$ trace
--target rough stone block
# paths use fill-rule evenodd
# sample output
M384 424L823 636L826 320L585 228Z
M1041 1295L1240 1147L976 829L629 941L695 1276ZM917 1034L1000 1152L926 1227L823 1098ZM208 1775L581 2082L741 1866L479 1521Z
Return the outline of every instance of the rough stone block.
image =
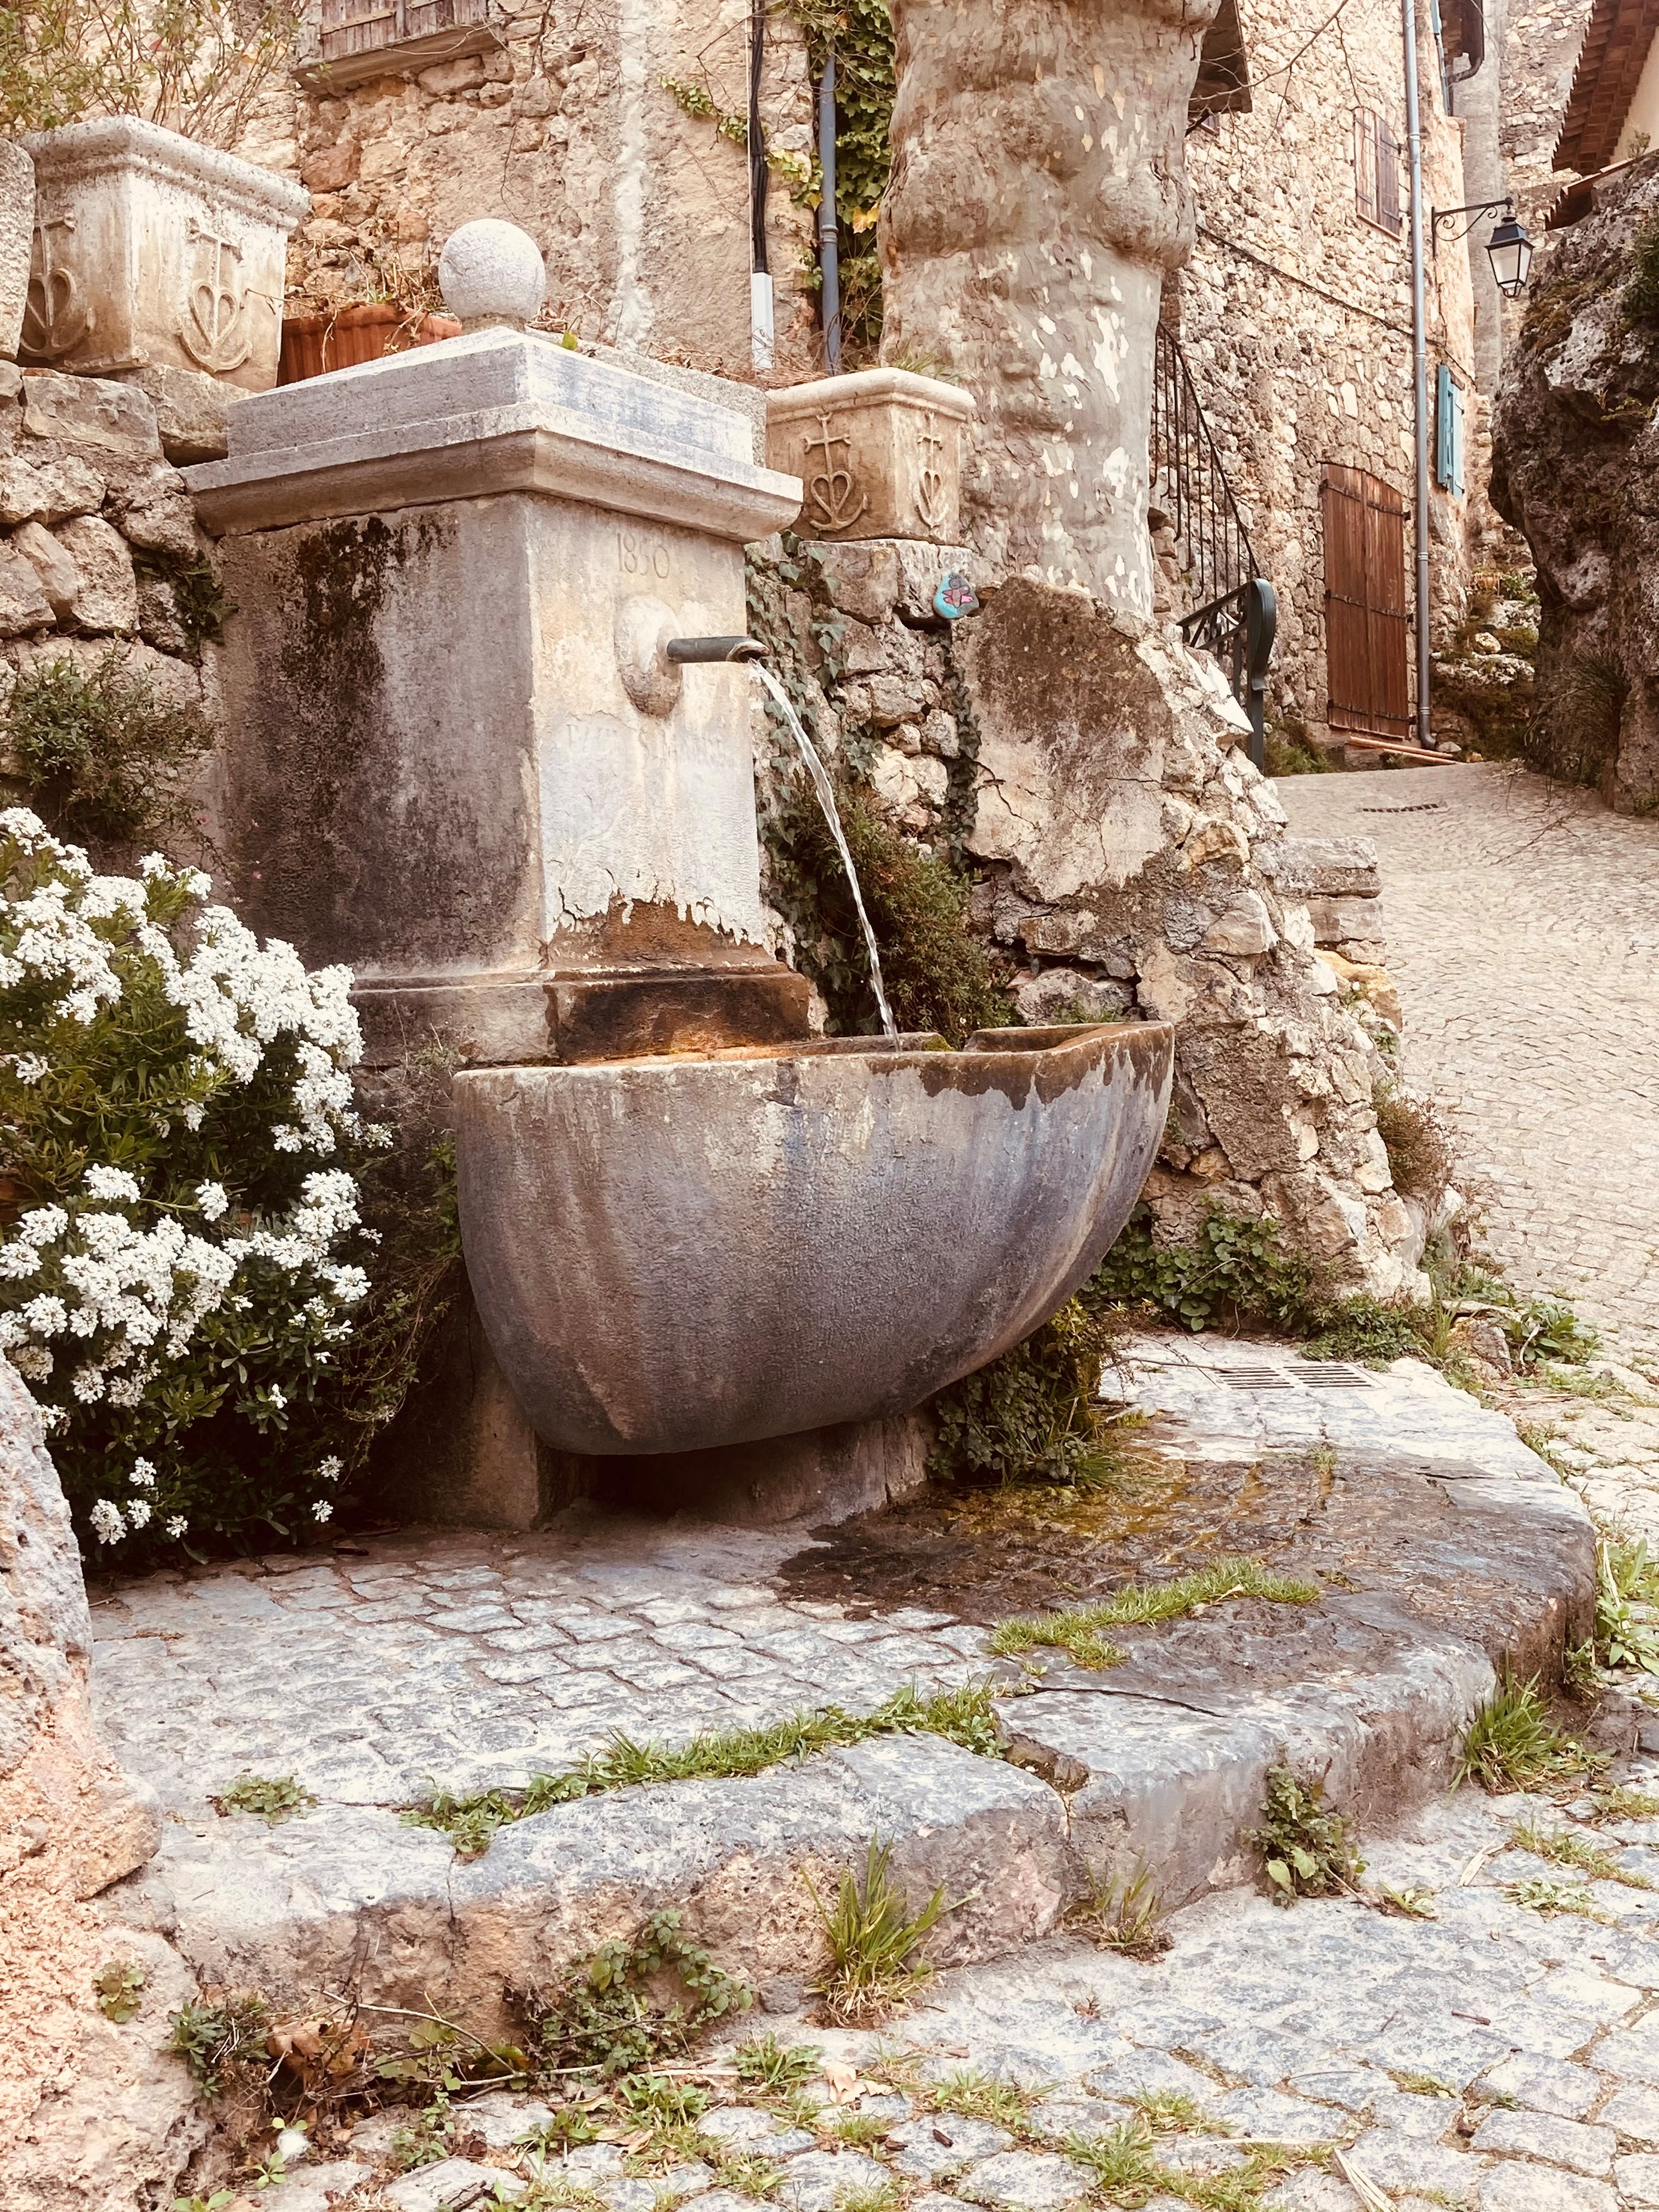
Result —
M0 546L0 638L18 637L52 625L54 619L53 610L43 587L38 571L22 551L9 543Z
M288 236L310 204L308 193L255 165L133 118L110 117L28 137L23 143L35 161L38 234L20 351L26 361L96 378L158 364L213 375L255 392L276 384Z
M29 284L30 264L34 235L34 169L29 153L14 140L0 140L0 360L11 361L16 358Z
M447 2158L384 2185L381 2194L399 2212L463 2212L480 2200L492 2203L501 2197L513 2202L528 2194L528 2182L499 2167L484 2166L464 2158Z
M1381 885L1376 844L1370 839L1354 837L1286 837L1276 846L1264 846L1259 860L1264 872L1271 875L1281 890L1290 895L1371 898L1379 895Z
M70 454L34 461L18 454L0 463L0 525L9 527L31 520L51 526L76 514L96 512L104 497L104 477L82 460Z
M1618 2138L1607 2126L1589 2126L1559 2117L1517 2111L1497 2111L1483 2121L1472 2142L1475 2151L1521 2154L1570 2168L1573 2172L1603 2178L1610 2173Z
M1336 945L1352 939L1381 943L1384 938L1379 902L1376 898L1310 894L1306 901L1318 945Z
M120 372L117 380L131 384L145 393L154 404L161 447L167 460L179 466L223 459L228 450L227 410L234 389L206 373L160 363L154 363Z
M69 556L76 571L76 584L68 606L69 617L83 631L132 633L137 629L138 610L137 584L131 555L120 534L99 516L82 515L64 522L55 533L57 543Z
M803 537L836 540L900 538L953 544L959 535L962 438L975 409L970 394L953 385L892 368L877 368L774 392L769 396L767 449L770 466L801 477L805 501L795 530Z

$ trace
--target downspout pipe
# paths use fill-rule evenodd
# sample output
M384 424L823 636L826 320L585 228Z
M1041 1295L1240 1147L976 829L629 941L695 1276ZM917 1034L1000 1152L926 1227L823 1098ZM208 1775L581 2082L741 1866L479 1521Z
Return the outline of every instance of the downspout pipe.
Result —
M834 47L827 51L818 93L818 145L821 179L818 236L822 285L821 307L828 370L833 374L840 372L842 340L836 209L836 125Z
M1416 684L1415 718L1417 742L1425 751L1430 749L1430 589L1427 360L1423 213L1422 141L1419 102L1415 0L1401 0L1408 162L1414 395Z

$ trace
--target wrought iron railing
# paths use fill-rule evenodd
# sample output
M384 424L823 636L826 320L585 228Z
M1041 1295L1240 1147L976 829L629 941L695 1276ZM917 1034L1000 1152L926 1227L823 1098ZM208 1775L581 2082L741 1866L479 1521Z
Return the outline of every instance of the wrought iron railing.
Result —
M1188 644L1212 654L1224 667L1252 724L1251 756L1258 768L1264 763L1266 681L1277 621L1273 586L1260 573L1260 564L1179 344L1162 323L1157 328L1150 460L1153 501L1170 514L1195 605L1180 621Z

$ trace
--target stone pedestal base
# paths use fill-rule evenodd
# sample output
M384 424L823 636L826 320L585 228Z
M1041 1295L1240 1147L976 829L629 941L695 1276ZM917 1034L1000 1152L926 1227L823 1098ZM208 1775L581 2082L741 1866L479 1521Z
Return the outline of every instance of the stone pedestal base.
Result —
M611 1509L747 1527L833 1523L896 1499L924 1482L934 1425L925 1410L736 1446L689 1453L609 1457L581 1456L556 1451L538 1439L495 1362L469 1293L465 1291L447 1323L436 1368L389 1443L397 1460L399 1505L415 1519L450 1526L528 1531L582 1498Z

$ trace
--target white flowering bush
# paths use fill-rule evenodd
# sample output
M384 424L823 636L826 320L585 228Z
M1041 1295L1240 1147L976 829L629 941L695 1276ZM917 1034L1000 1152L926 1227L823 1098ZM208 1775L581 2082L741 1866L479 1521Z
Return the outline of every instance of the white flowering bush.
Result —
M79 1522L106 1554L135 1560L171 1546L291 1535L329 1517L348 1457L330 1446L341 1428L342 1361L369 1288L356 1158L385 1133L363 1130L354 1109L351 1073L362 1049L346 968L308 972L289 945L258 942L227 908L207 904L208 878L150 855L137 878L95 876L83 852L54 840L31 812L0 813L0 1343L42 1407L63 1481Z

